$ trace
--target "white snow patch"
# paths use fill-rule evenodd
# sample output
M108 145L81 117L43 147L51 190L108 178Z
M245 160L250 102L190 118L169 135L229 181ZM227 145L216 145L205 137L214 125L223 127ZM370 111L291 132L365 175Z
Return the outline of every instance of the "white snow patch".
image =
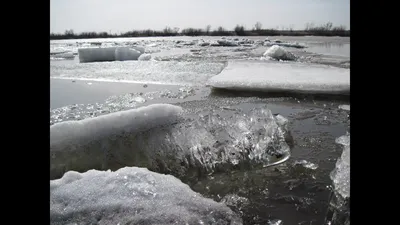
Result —
M296 58L296 56L292 53L288 51L284 48L277 45L273 45L273 46L266 50L266 52L262 55L265 57L269 57L276 60L295 60Z
M50 181L50 224L150 224L158 225L181 224L228 224L237 225L242 224L241 218L223 203L218 203L191 190L190 187L171 175L165 175L152 172L145 168L131 167L125 167L114 172L91 170L84 173L68 172L60 179Z
M349 69L339 68L323 65L292 63L282 63L271 61L248 61L246 62L229 62L228 66L219 74L210 78L207 84L213 87L233 90L250 91L281 92L292 92L318 94L349 94L350 90L350 74Z

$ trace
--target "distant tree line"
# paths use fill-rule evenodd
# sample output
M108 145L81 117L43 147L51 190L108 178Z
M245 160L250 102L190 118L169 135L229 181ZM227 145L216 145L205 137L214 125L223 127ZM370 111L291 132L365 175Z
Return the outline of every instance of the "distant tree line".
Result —
M227 30L221 26L211 31L211 26L207 25L205 29L197 28L186 28L181 30L175 26L175 28L167 27L160 31L150 30L151 29L143 30L135 30L117 34L113 34L105 32L86 32L76 33L72 30L67 30L63 33L50 33L50 40L65 39L112 38L117 37L154 37L158 36L162 37L169 36L304 36L308 35L321 36L350 36L350 30L347 30L345 26L342 25L334 27L331 22L322 25L316 26L312 23L306 23L304 30L294 30L292 25L286 28L284 27L273 29L263 29L261 23L257 22L252 29L247 29L242 25L236 25L233 30Z

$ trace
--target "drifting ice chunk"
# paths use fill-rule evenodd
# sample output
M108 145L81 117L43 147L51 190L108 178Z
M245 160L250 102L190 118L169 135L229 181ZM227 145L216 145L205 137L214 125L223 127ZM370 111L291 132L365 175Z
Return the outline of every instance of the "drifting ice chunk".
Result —
M153 171L171 174L182 179L197 178L215 172L224 172L232 170L238 167L252 167L269 166L284 162L290 157L290 147L286 141L290 136L287 128L287 121L282 118L277 119L269 109L254 109L248 115L237 112L230 116L221 117L216 111L208 111L206 115L190 115L178 117L181 109L178 107L165 105L156 107L151 106L127 112L125 116L115 113L90 119L72 122L63 122L50 127L51 135L50 140L51 178L59 178L66 171L70 170L85 171L89 169L114 170L126 166L134 166L145 167Z
M234 41L223 39L225 40L217 40L218 44L221 46L238 46L238 43Z
M141 54L142 53L134 49L131 49L127 47L120 47L115 50L115 60L119 61L136 60L138 59Z
M151 55L149 54L143 54L139 56L138 60L141 61L147 61L151 60Z
M150 43L152 44L148 44L147 47L155 47L159 45L158 43Z
M266 52L262 55L265 57L269 57L273 59L280 60L295 60L296 58L294 54L281 47L277 45L273 45L273 46L266 50Z
M50 224L142 224L166 225L173 224L226 224L237 225L242 224L241 218L225 205L203 197L190 189L190 187L171 175L165 175L152 172L144 168L126 167L114 172L91 170L85 173L68 172L61 179L50 181Z
M344 149L341 156L337 161L335 170L331 173L331 178L333 181L335 191L340 194L343 198L347 198L350 197L350 135L345 135L347 136L342 136L337 139L336 142L343 145Z
M201 42L197 45L202 46L208 46L211 44L208 42Z
M109 47L105 48L82 48L78 49L79 59L81 63L90 62L97 62L112 61L119 60L117 61L133 60L137 60L140 55L144 52L144 48L142 47Z
M350 111L350 105L339 105L338 108L343 110Z
M328 212L326 218L326 224L335 225L350 225L350 134L347 134L336 139L336 143L343 145L344 147L341 157L337 160L335 169L331 172L330 176L332 180L333 184L333 190L330 199Z
M79 59L81 63L90 62L115 61L115 51L118 47L111 47L107 48L79 48L78 51Z
M107 166L106 162L109 152L114 150L108 145L117 138L119 142L125 141L123 135L132 135L157 127L175 122L182 111L181 107L165 104L155 104L146 107L113 113L93 118L77 121L69 121L56 124L50 127L50 175L51 179L58 178L62 176L65 171L74 170L81 172L91 169L101 169Z
M52 58L61 59L74 59L75 57L75 55L71 52L65 52L63 53L55 54L51 55Z
M228 66L219 74L213 77L208 80L208 85L217 88L246 91L282 92L310 93L313 94L350 94L350 76L349 69L331 67L322 65L313 65L294 63L280 63L272 61L254 62L248 62L229 62Z

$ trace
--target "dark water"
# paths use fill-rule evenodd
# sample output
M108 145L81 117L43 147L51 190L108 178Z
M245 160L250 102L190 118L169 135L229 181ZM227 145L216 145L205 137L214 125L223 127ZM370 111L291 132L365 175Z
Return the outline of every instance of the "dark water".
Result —
M329 175L335 166L336 159L341 155L341 147L335 144L335 138L346 133L349 123L346 112L337 109L336 104L324 107L327 102L321 102L315 103L311 102L299 103L293 99L269 103L268 99L262 99L255 101L233 105L232 108L239 108L244 112L253 108L265 107L288 118L290 122L289 128L293 136L295 144L292 150L292 157L286 162L277 166L249 171L233 171L227 174L216 174L191 185L192 189L218 201L225 201L235 211L242 215L245 224L265 224L269 221L278 219L283 221L283 224L321 224L325 221L325 217L327 212L331 181ZM232 194L231 198L225 199ZM313 166L317 166L316 170Z

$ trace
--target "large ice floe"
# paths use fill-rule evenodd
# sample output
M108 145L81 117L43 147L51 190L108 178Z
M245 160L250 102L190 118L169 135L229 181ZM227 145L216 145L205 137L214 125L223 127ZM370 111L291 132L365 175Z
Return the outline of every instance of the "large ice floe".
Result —
M190 187L171 175L165 175L152 172L144 168L126 167L113 172L92 170L82 173L71 171L67 173L60 179L50 181L50 224L97 224L101 225L110 224L120 225L131 224L150 224L158 225L181 224L196 224L237 225L242 224L240 217L223 204L204 197L190 189Z
M50 64L50 76L56 78L79 80L91 80L117 82L145 83L166 84L176 84L183 85L187 84L198 85L204 85L209 78L221 72L225 66L225 63L209 62L201 62L155 61L135 61L120 62L119 61L109 62L79 63L61 64Z
M337 160L335 169L331 172L330 176L332 180L333 190L330 199L330 207L328 211L327 219L327 223L331 225L350 225L350 134L347 134L336 139L337 143L343 146L343 151L340 158Z
M229 62L228 66L219 74L210 78L207 82L209 86L216 88L227 89L237 91L251 91L274 92L289 92L311 94L343 94L348 95L350 92L350 69L345 69L322 65L286 62L285 63L270 61L253 62L251 61L242 61L240 62Z
M287 128L287 119L279 115L274 116L269 109L255 109L246 114L235 112L230 115L221 116L221 111L212 111L206 114L185 114L180 107L166 104L157 104L121 112L117 112L98 117L75 121L70 121L58 123L50 127L50 169L51 179L59 178L67 171L72 170L82 172L92 169L105 170L109 169L114 170L127 166L145 167L153 171L171 174L182 179L198 178L214 172L225 172L240 168L248 168L261 166L270 166L283 162L290 157L290 149L289 145L290 135Z
M132 47L117 47L95 48L79 48L78 50L79 60L81 63L94 62L115 61L138 60L139 56L144 53L144 48L142 47L138 47L134 46Z

